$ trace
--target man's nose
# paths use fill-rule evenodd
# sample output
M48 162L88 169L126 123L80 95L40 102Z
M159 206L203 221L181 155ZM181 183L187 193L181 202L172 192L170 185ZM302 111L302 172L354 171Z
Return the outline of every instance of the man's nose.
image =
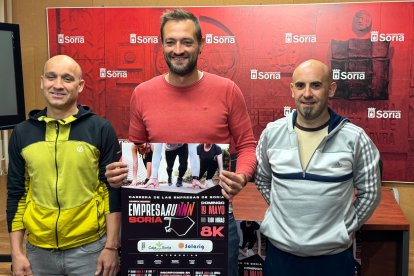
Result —
M175 54L180 54L184 52L184 48L182 43L178 42L174 45L174 49L173 49Z
M54 88L63 88L63 82L62 78L59 77L55 79L53 84Z
M312 90L310 86L311 85L306 85L304 91L304 97L309 98L307 97L312 97L313 95Z

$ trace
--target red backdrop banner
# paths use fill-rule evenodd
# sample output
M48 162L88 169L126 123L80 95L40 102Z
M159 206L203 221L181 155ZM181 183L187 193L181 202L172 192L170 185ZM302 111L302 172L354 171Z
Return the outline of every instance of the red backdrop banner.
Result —
M414 182L414 132L412 121L414 117L414 2L383 2L379 3L354 3L254 6L186 7L199 18L205 39L205 46L198 63L200 69L230 78L236 82L243 92L250 113L255 135L257 139L268 122L278 119L295 109L289 87L293 70L301 62L310 58L322 60L332 67L334 78L338 85L336 96L329 102L332 108L366 130L380 150L384 166L383 180ZM112 122L120 138L128 138L129 112L129 102L132 91L138 84L167 71L162 53L159 30L161 13L167 8L51 8L47 9L49 48L50 55L65 54L72 56L82 65L87 88L81 94L80 103L91 106L94 111Z

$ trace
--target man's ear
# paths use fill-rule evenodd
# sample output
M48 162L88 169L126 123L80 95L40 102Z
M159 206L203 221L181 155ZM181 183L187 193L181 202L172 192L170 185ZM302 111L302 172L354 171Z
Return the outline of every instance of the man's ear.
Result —
M205 41L205 37L203 37L200 44L199 54L201 54L202 50L203 50Z
M84 79L81 79L79 83L78 93L81 93L83 90L85 83Z
M332 82L330 86L328 96L329 98L333 98L335 94L337 86L336 82Z

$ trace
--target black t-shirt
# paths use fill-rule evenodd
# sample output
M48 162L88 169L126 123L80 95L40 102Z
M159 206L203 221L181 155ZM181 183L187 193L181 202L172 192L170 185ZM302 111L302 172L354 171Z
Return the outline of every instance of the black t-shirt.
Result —
M203 144L199 144L197 147L197 153L202 160L217 160L216 156L222 154L222 150L218 145L214 144L213 143L209 151L206 152L204 149L204 145Z

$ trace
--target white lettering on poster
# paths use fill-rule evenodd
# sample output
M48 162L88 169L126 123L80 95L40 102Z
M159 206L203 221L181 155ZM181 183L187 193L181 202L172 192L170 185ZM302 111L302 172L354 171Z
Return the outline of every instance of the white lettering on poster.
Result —
M62 34L58 34L58 43L61 44L83 44L85 43L84 36L70 36Z
M401 119L401 111L399 110L376 110L376 108L368 108L368 118L370 119L374 118L393 119Z
M251 69L250 72L250 79L255 80L279 80L281 79L281 75L280 72L263 72L259 71L256 69Z
M130 43L133 44L157 44L159 41L159 37L157 36L148 36L138 35L134 33L131 33L130 36Z
M342 73L340 69L333 69L333 79L336 80L365 80L365 72L348 72L342 71Z
M290 33L285 33L285 43L316 43L317 41L317 37L316 35L308 34L301 34L301 35Z
M404 42L405 40L405 34L403 33L380 33L377 31L372 31L371 34L371 42Z
M205 40L207 44L235 44L236 42L236 37L234 36L219 36L211 34L206 34L206 38Z
M100 70L99 74L101 78L127 78L128 76L128 74L126 70L108 70L105 68L100 68Z

